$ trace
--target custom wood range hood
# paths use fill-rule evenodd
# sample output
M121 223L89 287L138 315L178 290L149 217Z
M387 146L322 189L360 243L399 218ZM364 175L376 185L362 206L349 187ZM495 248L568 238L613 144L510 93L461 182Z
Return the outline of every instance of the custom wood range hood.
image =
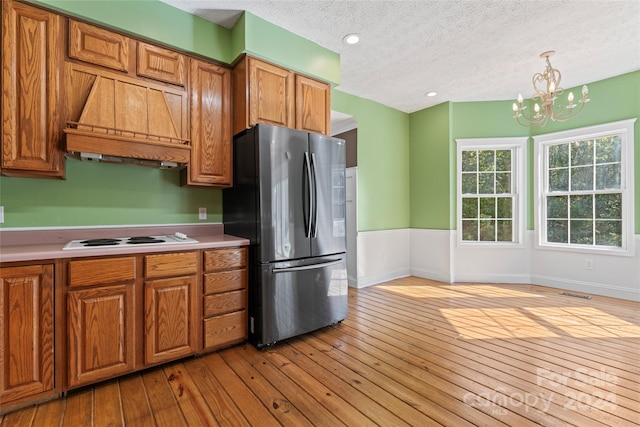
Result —
M66 100L66 149L70 156L84 159L132 163L145 166L182 165L189 163L191 146L188 136L188 104L187 93L184 88L169 86L87 65L66 61L64 71Z
M190 158L190 140L184 137L187 131L187 97L185 91L173 90L167 87L103 71L97 72L95 68L72 63L65 63L65 76L69 103L67 117L78 117L77 121L67 121L65 130L67 151L77 153L91 153L129 159L141 159L160 162L188 163Z

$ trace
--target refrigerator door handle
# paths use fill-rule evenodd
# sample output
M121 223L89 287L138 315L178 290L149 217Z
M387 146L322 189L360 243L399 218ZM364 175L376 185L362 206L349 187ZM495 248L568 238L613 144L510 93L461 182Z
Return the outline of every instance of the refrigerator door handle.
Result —
M317 181L316 162L315 153L311 153L311 166L313 178L313 207L314 207L311 225L312 229L312 237L317 239L318 223L318 200L317 191L318 193L317 185Z
M343 260L335 260L333 261L296 267L275 268L271 271L275 274L278 273L284 273L322 268L343 263Z
M305 236L310 239L312 232L312 214L314 206L313 203L313 198L311 194L312 180L312 175L311 166L309 158L309 153L305 151L304 155L303 166L303 170L306 171L306 186L303 186L303 191L307 197L303 197L303 211L304 212L307 207L305 214L306 214L305 223ZM304 205L308 202L307 206Z

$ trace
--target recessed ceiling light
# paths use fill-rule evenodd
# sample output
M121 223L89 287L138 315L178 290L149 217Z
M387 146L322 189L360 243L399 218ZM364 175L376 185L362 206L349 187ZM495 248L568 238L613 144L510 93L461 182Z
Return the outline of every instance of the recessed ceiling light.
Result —
M429 91L431 92L427 92L426 95L428 97L433 97L437 95L438 94L434 91Z
M360 41L360 37L359 35L355 33L351 33L344 36L342 40L344 43L354 45L352 44L356 44Z

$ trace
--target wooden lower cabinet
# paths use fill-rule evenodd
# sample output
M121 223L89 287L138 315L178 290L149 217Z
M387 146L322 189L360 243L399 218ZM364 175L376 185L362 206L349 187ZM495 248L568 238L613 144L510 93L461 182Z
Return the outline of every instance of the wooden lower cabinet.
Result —
M93 258L75 259L67 262L67 349L67 361L68 387L75 387L95 382L133 371L135 367L136 256Z
M203 310L203 350L213 350L228 346L246 340L248 335L247 300L247 248L226 248L204 251Z
M196 275L190 276L155 280L145 283L145 364L154 364L174 359L191 354L196 351L195 305Z
M2 345L0 352L0 409L10 402L26 398L54 390L54 264L43 264L0 268L0 341Z
M132 283L70 291L67 296L68 336L68 386L74 387L117 376L132 371L135 366L134 319L135 298Z
M73 258L37 264L18 263L4 264L0 269L0 414L18 406L53 397L58 393L112 378L151 366L242 342L247 339L247 247L163 253Z

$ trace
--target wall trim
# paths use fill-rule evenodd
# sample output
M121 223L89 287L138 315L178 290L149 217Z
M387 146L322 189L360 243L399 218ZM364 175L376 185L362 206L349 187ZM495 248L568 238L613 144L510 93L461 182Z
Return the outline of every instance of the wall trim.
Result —
M534 275L532 278L532 284L556 288L559 292L567 290L571 291L624 299L636 301L640 301L640 289L631 289L618 286L601 284L597 283L558 278L539 275Z

